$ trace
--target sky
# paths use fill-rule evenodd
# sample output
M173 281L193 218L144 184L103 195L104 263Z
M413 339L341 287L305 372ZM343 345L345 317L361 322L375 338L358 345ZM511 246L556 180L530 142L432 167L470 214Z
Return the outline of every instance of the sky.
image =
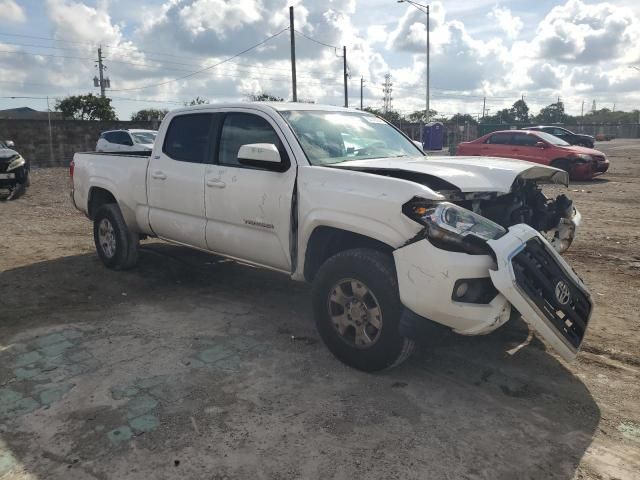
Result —
M294 6L298 98L333 105L344 105L342 45L347 48L349 106L359 107L362 78L364 105L379 108L383 103L382 85L386 74L391 74L393 108L405 114L425 108L427 15L412 5L389 0L73 0L0 0L0 109L28 106L42 111L64 96L100 92L93 86L98 48L101 44L111 88L107 92L120 119L128 119L132 112L145 108L175 108L199 95L213 103L246 100L249 94L267 93L291 100L289 5ZM516 0L512 1L458 0L430 2L430 107L443 116L459 112L481 115L484 101L490 115L523 97L534 112L560 98L569 114L578 115L591 109L595 100L597 108L640 109L640 71L629 67L640 66L640 2L629 0L602 2L587 0Z

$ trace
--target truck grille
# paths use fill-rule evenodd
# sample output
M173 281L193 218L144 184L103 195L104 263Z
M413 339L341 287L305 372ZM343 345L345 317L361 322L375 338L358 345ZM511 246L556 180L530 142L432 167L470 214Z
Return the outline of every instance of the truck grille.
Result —
M8 159L0 158L0 173L4 173L6 172L8 167L12 160L13 159L6 158Z
M565 273L563 269L538 238L532 238L526 244L525 248L512 258L512 263L517 285L524 291L551 323L575 349L579 347L584 337L592 308L592 304L588 295Z

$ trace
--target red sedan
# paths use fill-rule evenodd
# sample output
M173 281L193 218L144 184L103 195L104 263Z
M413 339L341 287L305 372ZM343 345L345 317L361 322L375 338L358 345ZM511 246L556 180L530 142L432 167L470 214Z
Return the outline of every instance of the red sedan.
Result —
M609 167L609 161L603 153L598 150L572 145L559 138L544 132L521 130L507 130L490 133L470 142L463 142L459 144L456 154L460 156L481 156L504 157L529 161L562 169L569 172L571 179L578 180L588 180L607 171Z

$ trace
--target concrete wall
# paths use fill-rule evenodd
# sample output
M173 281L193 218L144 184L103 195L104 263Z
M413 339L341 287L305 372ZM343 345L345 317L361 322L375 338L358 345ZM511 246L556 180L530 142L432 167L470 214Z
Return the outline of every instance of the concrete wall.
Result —
M101 131L123 128L157 129L159 122L103 121L51 120L51 140L50 142L49 122L45 120L0 119L0 139L9 139L15 142L16 148L24 157L30 160L32 166L67 166L76 152L94 150Z

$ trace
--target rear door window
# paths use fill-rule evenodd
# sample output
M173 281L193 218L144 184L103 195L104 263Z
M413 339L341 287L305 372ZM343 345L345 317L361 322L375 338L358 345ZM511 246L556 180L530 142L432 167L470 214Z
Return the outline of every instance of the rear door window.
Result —
M111 143L116 143L122 145L132 145L132 141L130 136L128 132L125 132L121 131L119 132L113 132L114 139Z
M539 139L533 135L523 134L515 134L512 136L511 143L512 145L523 146L527 146L531 147L535 146Z
M506 145L510 143L510 141L512 134L508 133L498 133L493 135L492 135L487 139L486 143L493 144L497 144Z
M207 163L212 159L215 149L215 137L222 114L213 113L182 114L173 118L167 130L163 146L163 153L174 160L193 163Z

